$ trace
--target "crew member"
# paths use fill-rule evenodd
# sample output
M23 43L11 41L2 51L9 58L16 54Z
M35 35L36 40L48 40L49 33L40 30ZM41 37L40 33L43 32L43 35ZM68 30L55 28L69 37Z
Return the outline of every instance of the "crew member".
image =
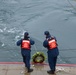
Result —
M23 59L24 64L25 62L25 67L27 68L28 72L32 72L33 70L34 69L30 69L30 65L31 53L31 45L34 45L35 41L34 43L34 40L30 39L29 34L30 33L26 32L24 34L24 38L17 41L17 46L20 46L21 48L21 52Z
M50 70L46 72L49 74L54 74L56 69L57 57L59 54L58 46L56 38L50 35L49 31L45 31L44 33L46 37L46 38L43 43L43 46L48 49L47 53L48 57L48 61L50 69Z

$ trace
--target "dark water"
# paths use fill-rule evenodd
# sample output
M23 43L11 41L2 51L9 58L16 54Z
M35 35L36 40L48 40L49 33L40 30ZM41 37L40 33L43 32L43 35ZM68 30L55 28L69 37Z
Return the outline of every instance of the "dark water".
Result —
M30 37L34 39L36 43L34 44L36 45L32 46L32 56L35 52L39 51L43 51L47 56L47 51L42 45L43 42L45 38L44 33L45 30L49 30L51 34L52 35L56 36L59 46L60 55L59 55L58 59L58 63L76 63L76 1L74 0L0 0L0 61L22 61L22 58L20 52L20 47L17 47L16 45L16 41L21 38L23 37L23 33L26 31L28 31L30 35ZM47 62L47 59L46 60Z

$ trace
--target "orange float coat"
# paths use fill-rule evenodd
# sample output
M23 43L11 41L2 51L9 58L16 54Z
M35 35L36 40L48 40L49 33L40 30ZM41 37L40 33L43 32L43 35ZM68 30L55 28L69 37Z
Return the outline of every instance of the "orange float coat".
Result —
M30 50L30 41L28 40L22 40L21 48L25 49Z
M51 50L57 47L57 43L55 39L52 39L48 41L49 45L49 49Z

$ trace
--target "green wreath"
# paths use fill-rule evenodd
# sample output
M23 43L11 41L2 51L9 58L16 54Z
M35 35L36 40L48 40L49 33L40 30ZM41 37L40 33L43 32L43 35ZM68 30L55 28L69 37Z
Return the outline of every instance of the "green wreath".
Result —
M43 52L36 52L32 57L33 62L36 63L43 63L45 61L46 57Z

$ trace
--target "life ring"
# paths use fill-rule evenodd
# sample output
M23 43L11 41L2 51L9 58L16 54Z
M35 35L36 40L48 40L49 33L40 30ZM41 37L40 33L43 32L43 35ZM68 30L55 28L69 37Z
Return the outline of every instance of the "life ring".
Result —
M40 52L36 52L32 57L33 63L43 63L44 62L46 58L44 54L45 53Z

